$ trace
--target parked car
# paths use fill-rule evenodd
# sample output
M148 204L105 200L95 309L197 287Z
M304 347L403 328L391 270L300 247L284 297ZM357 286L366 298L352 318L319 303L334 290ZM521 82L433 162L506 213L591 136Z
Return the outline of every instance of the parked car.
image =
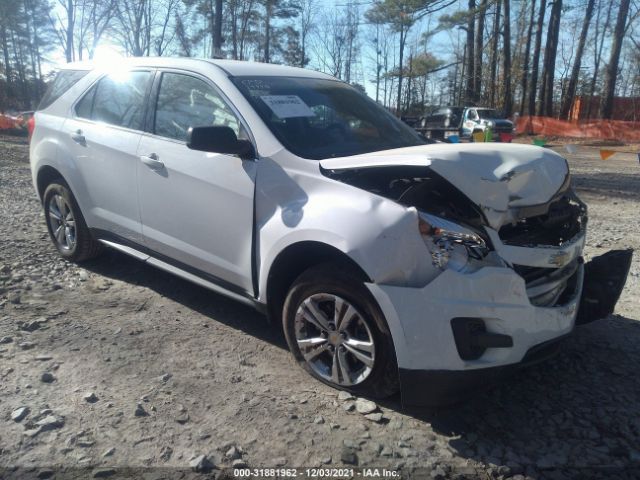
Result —
M62 258L78 262L91 259L109 247L263 311L273 320L273 328L282 328L294 359L314 377L332 387L374 397L385 397L400 389L405 404L440 404L453 401L470 388L511 369L548 356L577 323L611 313L624 283L631 253L615 252L584 267L583 256L588 210L571 189L567 162L555 152L534 146L485 144L427 144L421 136L354 88L327 75L298 68L235 61L137 57L106 68L81 63L63 66L35 115L30 155L34 186L42 202L50 237Z
M484 132L489 128L492 133L492 140L502 142L511 142L514 134L514 124L495 109L482 107L445 107L437 109L432 113L422 118L419 124L419 130L430 138L443 140L453 135L463 138L472 138L473 133Z

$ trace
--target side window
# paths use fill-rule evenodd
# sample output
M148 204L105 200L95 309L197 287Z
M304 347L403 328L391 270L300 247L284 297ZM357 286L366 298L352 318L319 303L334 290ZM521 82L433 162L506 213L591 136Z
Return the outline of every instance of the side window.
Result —
M91 119L91 113L93 105L93 101L95 94L96 86L93 86L82 98L76 105L75 110L78 117L87 119Z
M227 126L233 129L236 135L240 136L240 124L234 113L219 94L208 84L202 80L188 75L167 72L162 74L161 82L157 100L155 116L154 133L161 136L186 141L187 132L190 127L203 126Z
M46 108L52 104L65 93L82 78L89 73L89 71L83 70L62 70L57 75L54 81L49 86L37 109L42 110Z
M145 97L152 73L145 71L133 71L129 72L108 75L104 77L88 92L76 106L76 112L78 116L114 125L138 130L142 129Z

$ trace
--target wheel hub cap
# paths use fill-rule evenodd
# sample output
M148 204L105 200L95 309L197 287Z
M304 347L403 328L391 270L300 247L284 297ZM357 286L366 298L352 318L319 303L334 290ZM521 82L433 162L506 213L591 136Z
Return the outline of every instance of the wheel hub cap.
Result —
M341 386L353 386L363 382L371 373L375 360L375 348L374 339L367 319L350 303L337 295L321 293L312 295L303 301L297 309L294 326L297 345L305 360L315 373L326 380Z

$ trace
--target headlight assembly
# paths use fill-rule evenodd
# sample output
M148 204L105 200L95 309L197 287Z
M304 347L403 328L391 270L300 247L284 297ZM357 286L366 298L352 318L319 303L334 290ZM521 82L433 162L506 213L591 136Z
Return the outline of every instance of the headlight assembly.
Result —
M420 211L419 216L419 231L427 247L431 253L433 264L441 269L449 268L459 271L464 269L470 258L479 260L483 258L490 252L481 236L471 230L450 221Z

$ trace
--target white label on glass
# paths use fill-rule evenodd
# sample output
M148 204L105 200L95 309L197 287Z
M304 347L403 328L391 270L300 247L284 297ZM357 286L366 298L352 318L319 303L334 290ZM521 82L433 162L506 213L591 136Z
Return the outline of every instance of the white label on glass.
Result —
M270 95L260 97L275 114L278 118L282 119L298 117L310 117L315 116L314 112L296 95Z

